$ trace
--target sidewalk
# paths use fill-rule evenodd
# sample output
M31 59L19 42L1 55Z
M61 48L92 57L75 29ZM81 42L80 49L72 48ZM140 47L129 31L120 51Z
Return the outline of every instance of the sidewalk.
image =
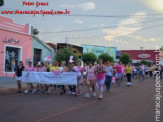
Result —
M6 90L13 89L17 89L17 83L16 79L9 77L4 77L0 76L0 90ZM23 88L25 84L22 84L22 86Z

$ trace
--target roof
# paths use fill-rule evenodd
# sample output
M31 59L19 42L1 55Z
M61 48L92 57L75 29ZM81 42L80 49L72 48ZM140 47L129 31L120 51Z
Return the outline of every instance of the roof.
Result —
M34 35L31 36L38 41L47 48L52 52L54 52L54 49L47 44L36 36Z

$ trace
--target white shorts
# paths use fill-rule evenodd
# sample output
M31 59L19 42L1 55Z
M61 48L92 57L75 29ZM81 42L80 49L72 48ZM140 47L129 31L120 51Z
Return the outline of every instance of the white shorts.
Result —
M22 76L18 76L20 77L16 76L16 80L22 81L20 80L22 80Z

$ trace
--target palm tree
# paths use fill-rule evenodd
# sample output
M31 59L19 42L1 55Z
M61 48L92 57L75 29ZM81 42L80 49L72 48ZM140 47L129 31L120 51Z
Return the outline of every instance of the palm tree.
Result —
M39 33L38 29L37 29L32 26L31 27L31 34L34 35L38 35Z
M38 35L39 33L40 32L36 29L33 29L33 35Z
M4 0L0 0L0 6L3 6L4 4Z

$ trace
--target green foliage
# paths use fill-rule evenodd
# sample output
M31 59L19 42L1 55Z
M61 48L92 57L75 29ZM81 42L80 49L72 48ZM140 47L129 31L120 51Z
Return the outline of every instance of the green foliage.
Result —
M73 59L75 63L76 62L78 61L78 56L74 54L72 50L68 48L62 48L58 50L58 55L57 53L56 58L57 62L62 63L60 62L64 60L64 62L65 60L68 65L69 60L71 55L73 55Z
M141 60L141 62L139 63L149 66L151 66L152 63L145 60Z
M4 4L4 0L0 0L0 6L3 6Z
M33 35L38 35L39 33L40 32L36 29L33 29Z
M130 62L131 62L130 55L126 53L124 53L124 54L120 56L120 61L124 64L126 65L127 64Z
M83 62L89 64L87 63L91 62L95 63L97 59L96 55L92 53L84 53L82 56L82 58Z
M103 60L103 63L108 62L106 61L114 62L114 58L106 53L102 53L104 54L99 55L98 60L101 59Z

